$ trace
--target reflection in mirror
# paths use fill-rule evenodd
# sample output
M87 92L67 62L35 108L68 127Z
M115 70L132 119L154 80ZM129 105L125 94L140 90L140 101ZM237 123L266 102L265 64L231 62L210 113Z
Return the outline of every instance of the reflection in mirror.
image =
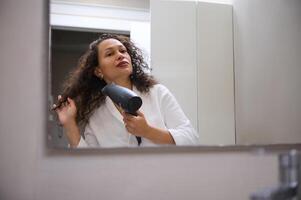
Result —
M234 116L232 34L232 9L230 5L205 4L190 2L151 1L152 14L151 31L149 29L150 20L149 15L149 9L132 9L105 5L86 5L68 1L61 2L51 1L51 78L50 100L58 106L55 113L50 114L50 129L48 139L51 146L60 147L74 146L97 147L144 146L155 146L165 144L188 145L203 144L234 144L235 140L234 123ZM87 51L90 43L99 37L102 33L110 33L127 36L141 49L146 53L146 62L154 69L153 73L145 70L146 78L150 80L153 75L160 84L143 90L149 90L147 96L135 83L132 88L127 82L119 79L113 79L106 74L105 67L93 66L99 71L94 74L107 83L113 82L131 89L142 98L143 102L142 106L137 117L123 115L123 110L112 101L105 100L102 106L94 106L91 112L86 104L95 105L93 101L85 101L85 105L81 104L83 97L66 99L75 92L65 92L71 89L79 90L70 86L66 87L66 81L70 83L70 71L73 71L83 53ZM64 123L64 111L68 106L63 106L62 101L70 105L74 104L77 111L77 125L72 128ZM211 82L199 80L198 76L202 77L202 65L213 66L212 70L204 73L212 76L215 70L220 70L223 74L213 78ZM205 95L220 99L214 103L215 111L210 110L214 104L200 104L199 99ZM203 53L204 57L209 57L213 54L221 59L217 62L202 63L203 59L199 59L197 52ZM98 60L100 64L101 52L115 43L101 43L97 46ZM127 121L131 119L139 120L140 116L146 126L134 131L134 123ZM205 44L201 42L214 40L221 43L209 51L202 52L209 44ZM214 84L215 88L206 87L207 94L200 90L198 85L203 85ZM108 116L102 115L103 119L96 117L100 113L105 113L104 108L109 110ZM212 27L209 34L202 32L202 27ZM152 35L152 59L150 59L150 31ZM177 40L182 35L187 35L187 39L182 42ZM217 25L213 26L211 22L212 18L221 28L216 30ZM220 124L217 128L211 125L214 121ZM220 95L212 95L211 89L216 90L215 93ZM131 77L130 81L134 83L138 81ZM56 99L58 95L62 95L61 100ZM199 105L205 105L206 111ZM151 81L143 84L152 85ZM101 126L101 121L106 121L103 126ZM137 138L142 138L141 145ZM215 118L222 113L223 117ZM119 41L124 46L129 49L123 42ZM133 62L133 54L129 55ZM82 123L87 117L90 119ZM200 110L204 115L199 115ZM76 131L80 134L72 134ZM86 111L81 109L87 107ZM168 15L165 10L169 10ZM218 53L217 49L222 49Z
M56 27L52 26L51 29L51 69L52 73L51 80L51 98L57 97L61 94L64 81L66 81L69 73L74 70L77 65L79 58L86 52L87 48L91 42L98 38L101 33L105 33L109 31L102 30L78 29L78 30L62 27ZM55 123L53 123L53 130L51 135L51 139L56 145L63 146L68 146L68 141L65 134L63 132L63 128L59 126ZM130 37L129 33L121 32L114 32L114 34L122 35L128 37Z
M50 21L51 39L51 66L49 79L51 83L49 86L51 104L56 102L56 97L61 94L63 84L72 70L76 67L79 59L88 48L90 43L99 37L100 33L111 33L131 37L139 48L143 50L146 56L145 60L149 63L149 12L141 2L133 5L131 2L126 3L117 1L108 3L105 1L101 4L95 4L95 2L83 3L75 1L51 1ZM67 147L69 143L65 133L65 129L58 122L57 115L52 112L49 116L49 123L48 144L55 147ZM134 8L123 7L127 5ZM80 131L83 132L84 128Z
M134 40L138 47L142 49L146 56L146 60L149 64L149 39L149 12L148 4L142 1L136 2L131 1L127 2L119 1L110 2L104 1L100 3L91 1L82 2L74 0L66 0L62 1L50 1L50 34L51 38L50 42L51 50L50 60L49 87L50 94L49 95L50 104L56 103L56 98L62 90L63 82L67 79L68 75L77 65L79 58L87 49L90 43L99 37L100 33L112 33L127 36ZM52 111L49 116L48 130L48 145L55 147L68 147L68 141L62 127L58 125L55 114Z
M225 3L219 4L209 1L165 1L149 0L139 1L131 0L110 2L106 0L98 1L90 0L88 4L78 0L66 0L62 1L51 1L50 21L52 37L51 49L67 53L74 56L61 55L61 59L56 61L57 53L52 52L51 65L49 76L50 105L56 101L56 96L60 94L62 83L67 77L70 69L75 67L80 55L79 51L85 51L89 43L97 38L101 32L111 32L126 35L146 54L146 61L152 69L151 74L173 94L199 136L199 142L203 145L264 144L295 143L301 142L300 133L300 105L300 94L296 88L300 85L300 80L295 76L301 73L299 66L301 61L296 52L300 52L299 34L300 30L300 4L297 0L291 4L281 1L273 2L273 7L258 0L246 1L233 0L233 5ZM49 118L49 124L48 141L51 146L60 147L66 147L68 143L62 128L55 123L55 115L51 114ZM61 39L68 44L64 44L57 40L54 45L56 34L67 39ZM71 57L75 59L68 64L63 62ZM274 21L284 24L285 29ZM234 84L235 86L235 105L234 102Z
M55 113L50 115L52 130L48 138L54 146L89 147L117 147L134 146L181 145L194 145L199 143L198 134L168 89L156 81L150 73L147 59L139 49L147 46L148 37L149 33L143 34L146 23L136 22L130 23L130 31L126 32L128 28L108 30L108 26L100 23L95 27L87 27L93 31L83 27L69 27L69 20L64 16L58 16L56 10L68 13L68 5L61 5L54 3L51 7L51 51L51 99ZM128 112L125 107L109 95L105 98L103 89L106 84L114 84L111 86L123 86L123 90L128 89L140 98L143 103L139 110L132 112ZM117 100L124 97L124 93L120 94L120 90L112 90L114 96L118 96ZM65 25L57 18L67 21ZM126 106L132 102L125 102ZM107 21L101 17L102 22ZM125 10L128 15L130 10ZM102 29L102 31L96 30L95 28ZM120 7L118 11L124 11ZM140 29L139 36L136 33ZM108 9L103 7L102 11ZM60 126L55 124L56 120ZM57 95L58 99L54 100Z

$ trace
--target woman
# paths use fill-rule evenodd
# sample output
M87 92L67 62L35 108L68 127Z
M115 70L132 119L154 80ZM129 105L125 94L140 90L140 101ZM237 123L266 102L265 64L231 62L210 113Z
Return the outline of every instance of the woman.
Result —
M136 137L142 137L141 146L153 146L159 144L168 144L185 145L198 144L198 135L193 128L173 96L166 87L156 82L153 77L143 71L149 67L144 61L141 52L131 41L124 37L110 34L102 34L99 39L91 43L88 51L80 58L78 67L71 75L65 84L63 92L54 108L58 116L60 123L63 127L71 147L109 147L132 146L139 146ZM107 83L114 83L132 90L142 98L143 103L136 116L125 113L121 108L113 103L110 99L104 96L101 90ZM84 127L84 131L83 136L81 136L80 127Z

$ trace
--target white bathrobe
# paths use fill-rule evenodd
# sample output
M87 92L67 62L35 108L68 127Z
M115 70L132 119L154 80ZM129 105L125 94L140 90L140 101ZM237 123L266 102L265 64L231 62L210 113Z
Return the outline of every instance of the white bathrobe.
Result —
M185 115L174 97L166 87L160 84L156 84L151 88L149 93L145 94L141 93L134 86L133 91L142 98L142 107L139 109L144 115L148 124L155 127L167 130L169 131L177 145L194 145L199 144L199 138L197 133L186 116ZM93 114L90 118L88 124L86 125L84 133L85 139L81 138L78 147L128 147L139 146L136 137L128 132L127 131L123 122L123 117L116 108L110 98L105 98L105 104L101 105ZM159 146L146 138L142 138L142 142L140 146Z

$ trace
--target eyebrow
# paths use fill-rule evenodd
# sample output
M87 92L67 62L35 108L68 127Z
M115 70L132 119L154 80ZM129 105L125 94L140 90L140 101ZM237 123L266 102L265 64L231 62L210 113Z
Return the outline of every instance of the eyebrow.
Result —
M127 49L122 45L117 45L115 46L109 47L104 50L104 52L109 51L116 48L117 47L118 48L122 47L120 48L124 48Z

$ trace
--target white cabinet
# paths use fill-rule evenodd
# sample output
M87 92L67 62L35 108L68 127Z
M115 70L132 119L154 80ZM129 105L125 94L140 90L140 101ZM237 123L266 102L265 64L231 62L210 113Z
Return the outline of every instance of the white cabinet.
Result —
M201 144L211 145L212 144L235 144L234 94L233 59L232 13L232 5L199 2L195 1L168 1L150 0L151 16L151 65L154 75L158 80L169 88L176 98L186 114L194 126L199 132Z

